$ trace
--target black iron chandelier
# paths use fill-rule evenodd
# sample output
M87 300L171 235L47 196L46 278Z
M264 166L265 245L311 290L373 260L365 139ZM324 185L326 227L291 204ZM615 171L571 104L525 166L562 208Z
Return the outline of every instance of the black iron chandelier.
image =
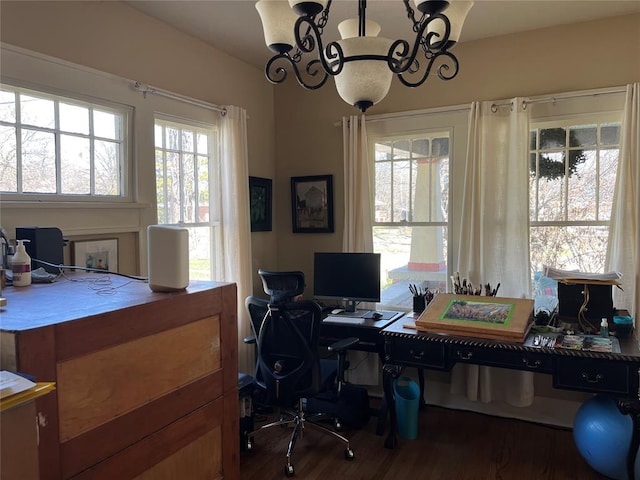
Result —
M337 27L342 39L323 45L323 33L328 22L332 0L260 0L255 4L262 21L266 45L276 53L266 64L265 75L274 84L285 82L290 67L299 84L307 89L314 90L323 86L330 76L334 78L339 95L347 102L363 112L383 99L388 93L394 74L404 86L417 87L425 82L433 69L442 80L450 80L458 74L458 59L449 51L458 41L464 20L474 1L452 0L413 0L417 13L406 0L402 0L406 10L406 15L412 24L413 45L404 39L392 40L378 36L380 25L366 18L366 0L358 0L358 17L342 21ZM310 60L308 54L314 54Z

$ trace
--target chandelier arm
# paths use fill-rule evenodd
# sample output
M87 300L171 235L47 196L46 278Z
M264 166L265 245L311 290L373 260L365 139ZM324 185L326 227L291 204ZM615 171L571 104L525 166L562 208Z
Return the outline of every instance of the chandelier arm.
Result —
M432 62L432 57L437 57L446 50L451 29L449 21L447 17L441 14L435 14L428 17L425 21L421 22L413 46L409 55L409 44L406 40L400 39L395 41L391 46L388 53L388 65L392 72L399 75L408 71L413 65L417 65L416 59L418 51L422 46L425 56L429 61L429 67ZM433 21L439 21L443 21L445 25L445 31L441 39L437 32L429 32L425 35L428 25Z
M441 57L446 57L445 61L437 67L437 74L440 79L445 80L451 80L457 75L459 68L459 64L457 58L452 53L445 50L434 54L429 60L422 76L417 82L412 82L405 78L401 72L397 76L400 82L406 86L411 87L417 87L423 84L427 79L436 60L437 60ZM451 65L447 63L446 58L450 61ZM448 73L450 69L452 73Z
M328 78L329 74L318 66L319 60L315 59L311 61L306 65L305 70L309 79L314 79L314 82L305 81L300 73L298 65L299 61L295 61L288 53L274 55L267 63L265 69L265 75L270 82L276 84L282 83L286 80L288 73L287 69L283 66L275 63L281 61L290 65L299 84L306 89L313 90L320 88L325 84Z
M298 18L295 25L295 38L299 51L306 53L311 53L315 51L317 45L317 58L311 61L307 65L307 71L310 67L318 68L320 63L327 75L336 75L342 72L344 56L341 46L336 42L330 42L325 49L323 46L321 31L311 17L303 17ZM306 27L306 33L301 36L301 31Z

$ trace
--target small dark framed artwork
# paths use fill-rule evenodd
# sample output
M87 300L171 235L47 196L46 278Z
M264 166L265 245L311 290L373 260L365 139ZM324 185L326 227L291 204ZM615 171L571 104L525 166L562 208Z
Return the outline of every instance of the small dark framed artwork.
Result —
M250 210L251 232L272 231L272 180L267 178L253 177L249 176L249 182L250 204Z
M292 217L293 233L334 233L332 175L320 175L318 176L291 177Z

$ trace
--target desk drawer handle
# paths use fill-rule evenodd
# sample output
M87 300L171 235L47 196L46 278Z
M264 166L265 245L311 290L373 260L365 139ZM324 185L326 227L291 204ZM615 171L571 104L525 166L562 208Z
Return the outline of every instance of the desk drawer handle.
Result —
M464 352L458 351L456 352L458 357L463 360L469 360L472 358L473 354L473 352Z
M595 378L590 378L589 374L585 372L581 372L581 377L589 383L598 383L602 380L604 379L604 375L600 373L596 374Z
M522 360L526 367L531 368L536 368L540 367L541 363L541 361L539 360L535 360L534 362L530 362L527 358L523 358Z
M412 349L409 352L412 357L419 360L425 357L425 352L423 351L416 351Z

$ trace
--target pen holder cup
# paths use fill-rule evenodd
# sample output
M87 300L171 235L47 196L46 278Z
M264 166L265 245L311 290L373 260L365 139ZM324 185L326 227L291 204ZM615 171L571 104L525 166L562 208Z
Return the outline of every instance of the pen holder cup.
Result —
M413 299L413 312L420 313L424 311L425 307L425 298L422 296L414 296Z

